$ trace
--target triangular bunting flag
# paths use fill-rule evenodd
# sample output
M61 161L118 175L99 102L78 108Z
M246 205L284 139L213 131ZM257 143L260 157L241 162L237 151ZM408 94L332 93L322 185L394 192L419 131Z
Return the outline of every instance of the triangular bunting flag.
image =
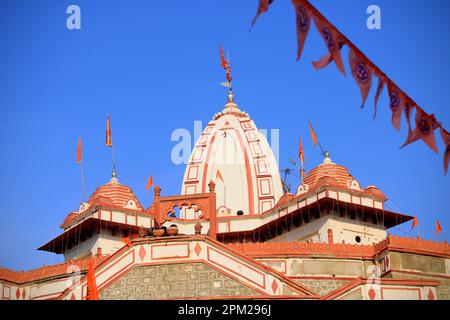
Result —
M449 162L450 152L450 134L443 128L441 128L440 131L441 136L445 146L444 157L444 169L445 175L447 174Z
M298 44L297 57L297 62L301 57L302 53L305 42L310 29L311 21L312 16L309 10L304 5L302 0L292 0L292 3L295 9L296 15L296 20L297 40Z
M372 71L367 62L364 58L359 55L353 50L350 50L349 59L351 71L352 75L359 87L361 92L362 99L362 103L361 108L363 108L368 95L371 88L372 82Z
M340 51L341 47L343 46L343 42L340 37L339 33L338 33L330 26L326 22L322 22L320 18L314 17L314 21L317 28L322 37L326 44L332 59L335 63L338 69L346 76L346 74ZM324 62L327 62L326 58Z
M390 99L390 107L392 114L392 118L391 120L392 124L397 131L400 131L402 111L403 111L405 101L405 97L402 91L397 87L390 81L388 83L388 88Z
M438 125L433 115L429 115L424 112L420 107L416 107L416 126L413 132L409 135L407 141L400 147L402 148L409 144L410 144L420 139L422 139L434 152L438 153L438 150L435 138L434 130L437 129Z
M378 76L378 81L377 88L374 100L374 110L373 119L375 118L377 114L378 104L379 97L381 96L383 90L386 83L386 82L382 76Z
M252 21L250 30L250 32L256 22L257 18L264 12L267 12L269 8L270 4L275 0L259 0L258 7L256 15Z

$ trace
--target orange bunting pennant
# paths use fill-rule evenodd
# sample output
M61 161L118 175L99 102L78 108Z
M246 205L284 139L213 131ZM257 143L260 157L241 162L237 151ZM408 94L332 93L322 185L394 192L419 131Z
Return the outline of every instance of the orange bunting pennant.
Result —
M411 230L413 230L417 225L418 227L418 218L416 217L414 217L414 219L412 223Z
M316 61L312 61L312 64L315 70L319 70L324 68L330 64L333 60L330 53L329 55L329 53L320 58L320 60Z
M445 146L444 157L444 171L445 175L447 174L449 162L450 150L450 133L448 133L445 129L441 127L440 131L441 137L443 141Z
M327 22L323 22L318 18L314 16L314 21L316 26L324 41L329 51L330 56L335 63L338 69L342 72L345 77L346 73L342 59L341 55L340 50L344 44L339 33L330 26L329 26ZM323 60L323 64L324 63L328 62L324 56L321 60Z
M309 121L309 125L311 137L314 145L315 147L317 144L317 137L310 122Z
M297 55L297 62L301 57L302 53L305 42L310 29L312 15L303 3L303 0L292 0L293 5L296 13L296 20L297 40L298 44Z
M407 141L400 147L402 148L420 139L422 139L434 152L438 153L438 148L436 142L434 131L438 128L438 124L435 119L433 115L429 115L425 113L422 109L416 106L416 120L415 118L416 125L415 129L408 136Z
M110 122L110 117L108 114L107 118L106 131L106 146L111 147L113 146L112 142L112 138Z
M396 86L390 81L388 83L388 88L390 100L390 108L392 113L392 117L391 120L392 124L397 131L400 131L401 122L401 118L404 106L405 101L405 97L403 92Z
M383 90L386 83L385 79L382 76L378 76L378 81L377 88L374 100L374 111L373 118L374 120L377 114L378 104L379 97L381 96Z
M220 171L221 170L217 170L216 175L216 179L223 181L221 182L224 183L224 180Z
M87 280L87 289L86 300L99 300L99 297L96 283L93 265L92 259L91 261L90 259L88 267Z
M256 15L252 21L250 31L251 31L258 18L263 12L267 12L271 3L275 0L259 0L258 7Z
M151 175L148 179L146 186L146 190L149 190L153 184L153 180Z
M305 167L305 162L303 148L302 138L300 138L299 151L299 158L302 164L302 167Z
M82 148L81 137L78 137L77 148L77 155L76 164L80 164L82 160Z
M357 83L360 89L361 95L363 100L362 103L361 108L363 108L368 95L372 85L372 74L373 74L371 69L368 65L366 59L357 54L354 50L350 50L349 59L350 66L353 77Z
M407 140L405 141L410 141L412 137L413 132L411 122L411 117L413 110L415 107L413 102L408 100L407 99L404 105L404 111L405 117L407 121L408 127L408 131Z
M442 232L442 228L439 221L437 219L436 222L436 236L437 236Z

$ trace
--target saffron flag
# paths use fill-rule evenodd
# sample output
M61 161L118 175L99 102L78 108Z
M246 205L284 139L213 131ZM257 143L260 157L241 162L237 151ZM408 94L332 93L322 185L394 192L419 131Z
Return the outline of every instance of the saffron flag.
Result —
M250 32L256 22L257 18L264 12L267 12L271 3L275 0L259 0L258 7L256 15L253 20L251 25Z
M82 138L78 137L77 148L77 155L76 164L80 164L82 160L82 146L81 139Z
M232 81L231 72L231 67L229 63L230 62L226 60L223 53L223 49L224 48L220 47L221 65L226 71L226 73L227 81L230 82Z
M128 248L131 244L131 238L129 237L124 237L126 238L122 238L121 240Z
M216 179L218 179L222 181L223 184L224 180L220 171L221 170L217 170L216 177Z
M149 190L153 184L153 180L151 175L148 179L146 186L146 190Z
M367 62L365 58L362 57L358 54L352 49L349 55L349 61L352 75L359 87L363 101L362 102L361 108L363 108L368 95L372 85L372 71Z
M225 69L227 69L229 66L229 64L227 60L226 60L224 56L223 49L224 48L220 47L220 52L221 62L221 66Z
M231 82L232 81L231 72L231 67L229 67L225 70L227 71L226 76L228 82Z
M314 21L317 28L322 37L326 44L330 54L330 58L334 61L338 69L346 76L346 72L343 63L340 51L343 45L343 42L340 37L339 33L330 26L326 22L322 22L321 20L314 16ZM326 64L327 60L324 61Z
M433 115L429 115L424 112L420 107L416 106L416 120L415 118L416 126L413 132L408 136L407 141L400 147L402 148L420 139L422 139L434 152L438 153L438 150L435 138L434 131L437 129L438 125Z
M110 117L108 114L107 118L106 131L106 146L111 147L113 146L112 142L112 138L110 122Z
M388 88L390 99L390 107L392 114L392 118L391 120L392 124L397 131L400 131L401 121L402 112L404 107L405 97L402 91L397 87L390 81L388 83Z
M438 236L441 231L442 233L442 228L439 221L437 219L436 221L436 236Z
M303 148L302 138L300 138L299 151L299 159L301 160L302 166L303 167L305 167L305 162Z
M380 97L383 90L386 82L383 76L379 76L378 74L378 81L377 88L374 100L374 112L373 119L375 118L377 114L378 104L379 97Z
M297 62L301 57L302 53L305 42L310 29L311 21L312 16L309 10L304 5L302 0L292 0L292 3L295 9L296 15L297 43L298 41Z
M311 137L314 145L315 147L317 144L317 137L310 122L309 121L309 125Z
M411 229L412 231L414 228L415 227L418 225L418 218L416 217L415 216L412 224Z
M87 289L86 300L99 300L99 297L96 284L94 271L92 259L91 261L90 259L88 267L87 280Z
M445 129L441 127L440 132L442 139L445 145L444 160L444 169L445 175L447 174L449 161L450 151L450 135Z

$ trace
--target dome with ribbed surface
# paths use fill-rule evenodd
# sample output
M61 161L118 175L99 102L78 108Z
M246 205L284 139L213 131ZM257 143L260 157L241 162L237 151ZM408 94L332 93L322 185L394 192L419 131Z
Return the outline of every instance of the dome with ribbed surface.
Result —
M88 201L89 206L102 204L107 205L111 205L122 208L136 210L140 211L144 211L144 209L140 203L130 187L120 184L114 177L110 182L96 189L94 193L91 196Z
M217 215L221 217L235 216L239 213L243 215L259 215L273 207L283 194L283 190L277 162L274 154L265 136L258 128L248 114L240 109L234 101L234 95L230 92L227 103L222 111L214 115L213 120L209 122L195 145L187 165L182 185L181 194L186 195L203 193L208 192L208 183L212 180L215 184ZM182 218L188 218L188 215L181 214Z
M350 173L344 166L338 165L332 162L328 156L324 159L323 163L311 170L305 177L302 184L304 187L300 190L307 191L311 191L316 190L322 187L332 187L345 190L360 192L383 200L387 200L387 197L376 187L372 185L365 189L360 184Z

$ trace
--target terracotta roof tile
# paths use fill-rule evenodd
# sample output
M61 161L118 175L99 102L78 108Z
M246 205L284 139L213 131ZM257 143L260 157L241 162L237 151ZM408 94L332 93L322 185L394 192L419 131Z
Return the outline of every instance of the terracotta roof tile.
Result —
M381 190L374 186L370 186L365 189L361 187L359 183L344 166L339 165L332 163L323 163L310 171L305 177L303 183L307 185L309 190L316 190L322 187L333 187L350 191L357 191L376 198L384 200L388 200Z
M20 284L36 281L53 277L67 274L69 266L75 266L79 267L81 272L87 271L89 261L93 259L94 267L101 263L109 257L109 254L104 256L95 256L86 258L67 261L63 263L49 266L43 266L37 269L26 271L16 271L6 268L0 268L0 280L3 280Z
M96 189L89 199L88 202L90 206L94 205L99 202L109 202L114 205L121 207L125 207L129 200L133 200L136 205L138 210L144 211L144 209L133 192L130 187L126 186L116 183L110 182Z
M145 210L135 195L130 187L122 185L117 182L110 182L97 188L94 192L90 197L87 204L91 207L96 205L113 206L113 207L126 208L143 212L145 212ZM76 219L78 212L74 211L67 215L64 221L59 227L64 228ZM129 203L130 201L134 203L135 207Z

